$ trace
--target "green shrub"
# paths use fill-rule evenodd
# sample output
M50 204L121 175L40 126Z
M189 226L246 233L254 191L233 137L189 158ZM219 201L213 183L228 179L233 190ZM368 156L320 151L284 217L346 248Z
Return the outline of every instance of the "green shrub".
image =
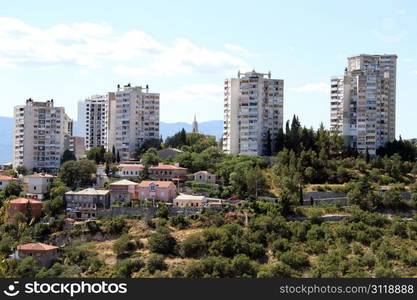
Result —
M280 255L279 259L286 264L295 269L299 269L304 267L308 267L310 265L308 257L306 254L298 251L291 250L286 252L285 252Z
M164 256L159 254L152 254L146 263L146 267L149 272L153 274L154 273L158 270L166 270L167 268L167 266L165 262L164 261Z
M176 245L176 240L168 233L163 231L159 231L155 233L154 233L150 236L148 241L149 245L148 245L151 252L162 254L168 254L173 252Z
M123 234L114 242L112 248L114 253L119 256L123 254L127 254L134 251L142 246L139 242L133 239L133 237L127 234Z
M130 278L131 276L134 272L138 272L143 266L142 260L138 259L131 259L127 258L116 263L115 267L116 275L121 278Z
M180 255L183 257L193 258L197 258L200 257L206 253L207 249L206 245L201 235L202 234L194 234L189 236L181 243L180 248Z
M260 278L290 278L294 276L295 275L295 271L289 266L282 262L276 262L271 265L267 265L264 269L259 272L258 271L257 277Z

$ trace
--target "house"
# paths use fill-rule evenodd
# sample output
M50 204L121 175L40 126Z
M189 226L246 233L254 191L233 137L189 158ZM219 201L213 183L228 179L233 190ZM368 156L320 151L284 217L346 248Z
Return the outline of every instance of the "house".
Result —
M138 186L138 191L139 199L146 200L151 200L168 202L172 202L172 201L176 195L176 187L173 182L169 181L142 181Z
M55 176L48 174L35 173L37 174L29 175L24 177L23 190L26 194L26 197L40 200L44 199L46 194L49 193L53 181Z
M173 207L202 207L207 201L207 200L205 196L200 196L184 194L180 194L180 195L176 197L173 201Z
M110 184L109 186L110 198L110 205L114 203L116 201L124 202L128 202L135 199L138 199L137 192L137 183L124 179Z
M142 171L143 171L144 167L142 164L120 164L119 167L120 171L118 173L119 176L123 178L129 178L136 177L140 176Z
M14 181L16 181L18 180L10 176L4 176L0 175L0 190L2 190L9 184Z
M22 244L17 246L17 250L12 256L12 258L19 259L23 259L27 257L33 257L37 263L39 267L50 267L58 258L58 247L51 245L40 243L28 243L26 244Z
M204 183L216 184L216 175L213 174L206 171L201 171L194 173L194 181Z
M76 192L70 191L65 194L65 199L68 213L72 218L77 219L85 220L97 216L98 210L108 208L110 204L110 192L106 190L97 190L93 188L89 188Z
M106 173L105 166L103 165L98 165L97 168L95 176L96 178L96 185L103 185L107 180L108 182L108 177Z
M157 151L157 155L162 159L170 159L174 158L179 154L183 152L184 151L174 148L167 148L165 149L159 150Z
M179 164L177 163L174 165L167 165L160 163L159 162L158 166L154 166L149 168L149 172L150 176L153 180L162 181L186 181L187 179L186 174L187 176L187 169L185 168L179 167Z
M9 203L7 211L9 217L13 217L15 214L19 212L23 214L27 213L29 209L31 217L38 218L40 218L42 214L42 210L43 204L42 202L34 199L18 198L19 199L10 200Z

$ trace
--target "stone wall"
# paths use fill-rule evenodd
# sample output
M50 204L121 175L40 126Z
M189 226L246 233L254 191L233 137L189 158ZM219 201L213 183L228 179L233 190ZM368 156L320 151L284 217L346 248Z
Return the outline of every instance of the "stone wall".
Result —
M135 216L139 216L146 219L151 219L155 217L157 209L156 207L115 207L108 209L104 210L100 210L97 214L99 216L104 216L113 218L122 215ZM169 207L169 216L173 216L181 213L186 216L194 214L199 213L203 210L203 207ZM214 207L210 209L221 210L223 207Z

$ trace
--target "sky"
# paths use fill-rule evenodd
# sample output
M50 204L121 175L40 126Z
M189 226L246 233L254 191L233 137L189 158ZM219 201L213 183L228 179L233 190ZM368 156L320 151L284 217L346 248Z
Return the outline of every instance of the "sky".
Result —
M223 79L237 76L238 70L247 71L271 72L273 78L284 79L284 120L290 119L294 114L298 115L302 124L316 128L322 123L328 128L330 112L330 77L343 74L347 57L356 54L398 54L397 89L397 134L405 138L417 138L416 118L417 114L417 1L360 1L354 0L342 2L321 0L259 1L180 1L102 1L50 1L46 0L32 1L2 1L0 8L0 116L12 116L14 105L23 105L28 97L40 101L54 98L56 106L64 106L69 116L77 120L77 102L89 96L116 90L116 84L149 85L150 91L160 93L160 119L165 122L192 122L195 113L198 121L219 120L223 119Z

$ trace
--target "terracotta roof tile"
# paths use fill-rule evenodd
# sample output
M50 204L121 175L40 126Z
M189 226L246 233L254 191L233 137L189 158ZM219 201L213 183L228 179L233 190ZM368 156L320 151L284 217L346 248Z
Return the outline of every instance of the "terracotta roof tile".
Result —
M151 170L156 170L160 169L165 170L165 169L174 170L186 170L186 168L179 167L172 165L157 165L159 166L155 166L148 168Z
M51 250L58 249L58 247L51 245L40 243L28 243L26 244L18 245L17 248L18 250L29 251L47 251Z
M145 188L150 186L151 184L155 184L156 186L165 188L171 186L172 183L172 185L174 184L170 181L142 181L139 185L139 187Z
M34 204L42 204L42 201L37 200L33 199L22 198L18 198L16 199L10 200L9 203L18 204L25 204L29 202L29 203Z

